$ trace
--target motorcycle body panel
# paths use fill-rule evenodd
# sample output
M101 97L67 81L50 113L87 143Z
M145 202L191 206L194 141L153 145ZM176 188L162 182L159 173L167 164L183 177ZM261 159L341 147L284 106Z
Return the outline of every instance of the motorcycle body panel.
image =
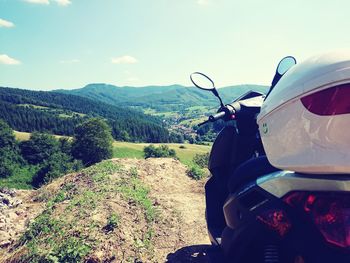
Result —
M208 231L211 242L215 245L220 245L221 234L225 226L226 226L223 213L222 206L228 194L227 188L227 184L231 169L235 166L235 146L236 144L235 127L231 126L226 126L218 135L214 143L210 154L208 167L212 176L207 182L205 186L206 202L206 218Z
M210 155L208 167L210 171L214 174L216 170L227 170L235 164L235 155L236 135L235 137L236 132L234 126L226 126L218 135L212 147Z
M219 245L221 241L221 234L226 225L222 207L229 193L228 188L228 182L232 174L239 165L253 156L259 138L254 134L243 135L245 134L238 134L236 127L232 124L231 124L224 127L222 131L218 135L212 147L210 155L208 168L209 168L211 175L205 186L206 202L206 214L207 226L211 242L215 245Z
M350 83L350 53L342 52L340 53L332 53L314 57L291 68L280 80L266 99L257 118L260 132L266 154L271 164L280 169L312 174L329 174L350 173L350 133L344 130L350 122L350 109L349 105L350 87L346 86ZM332 95L320 98L320 93L325 91ZM316 106L325 110L318 112L312 109ZM336 109L338 101L342 111ZM340 91L345 96L337 97ZM316 98L312 99L314 94L319 94ZM309 98L307 104L304 98Z

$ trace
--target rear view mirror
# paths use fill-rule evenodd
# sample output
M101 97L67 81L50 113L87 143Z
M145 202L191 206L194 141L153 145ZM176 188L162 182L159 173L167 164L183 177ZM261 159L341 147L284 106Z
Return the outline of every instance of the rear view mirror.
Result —
M202 73L198 72L195 72L190 75L191 82L198 88L204 90L213 90L215 89L215 85L213 81L206 75Z
M280 60L280 61L276 69L275 75L272 81L271 87L270 88L266 96L265 95L265 99L267 98L275 86L286 72L297 63L296 59L292 56L287 56Z
M198 88L204 90L208 90L210 91L219 99L221 107L224 107L224 105L220 96L219 95L214 83L213 80L203 73L199 72L195 72L190 75L191 82Z
M284 75L290 68L296 64L296 60L295 58L291 56L286 56L288 57L283 58L279 63L277 67L276 73L278 73L280 75Z

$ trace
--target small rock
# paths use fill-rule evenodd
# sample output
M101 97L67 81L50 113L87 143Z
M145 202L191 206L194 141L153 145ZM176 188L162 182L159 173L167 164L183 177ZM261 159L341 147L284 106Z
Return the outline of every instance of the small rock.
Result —
M20 205L21 203L22 205L22 201L17 199L16 199L12 202L11 206L12 204L12 207L16 207Z
M10 205L10 200L8 198L4 197L3 196L0 200L2 201L2 203L8 206Z
M20 216L21 214L22 216L23 212L22 210L19 210L15 211L16 215Z
M0 241L0 248L4 248L10 245L11 243L11 241L9 240L3 240L5 241Z
M16 193L16 191L12 189L4 188L0 188L0 193L6 194L12 196L10 197L14 197Z

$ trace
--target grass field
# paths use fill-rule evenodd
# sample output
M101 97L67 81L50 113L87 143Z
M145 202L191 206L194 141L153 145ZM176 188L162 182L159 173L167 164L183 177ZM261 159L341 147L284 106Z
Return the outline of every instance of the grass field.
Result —
M29 140L31 133L25 132L14 131L14 132L16 139L20 141ZM71 137L59 135L54 135L54 137L58 139L58 138L62 138L65 137L69 138Z
M30 136L30 133L24 132L14 131L14 132L16 139L20 141L29 140Z
M187 165L191 165L193 157L198 153L205 153L210 151L211 146L198 145L192 144L186 144L168 143L167 145L170 149L174 149L181 162ZM139 158L139 159L143 158L143 148L149 145L149 143L137 143L121 142L115 141L113 145L114 145L114 157L121 158ZM152 145L158 146L161 145L156 143ZM180 148L180 146L184 147L186 148Z
M187 165L191 165L193 157L198 153L205 153L210 151L211 146L200 145L190 144L185 144L170 143L166 144L169 148L174 149L181 162ZM123 142L115 141L113 144L114 148L114 152L113 157L116 158L135 158L140 159L144 158L143 151L143 147L150 145L150 143L139 143ZM15 131L15 135L18 140L28 140L30 136L30 133L22 132ZM158 146L161 145L156 143L152 145ZM55 136L58 138L63 136ZM183 147L185 148L180 148L180 146Z

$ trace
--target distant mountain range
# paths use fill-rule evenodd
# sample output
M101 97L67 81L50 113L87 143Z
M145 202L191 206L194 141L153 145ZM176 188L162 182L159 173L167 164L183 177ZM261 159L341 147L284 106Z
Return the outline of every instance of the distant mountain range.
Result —
M177 110L194 106L214 106L218 105L218 102L211 92L205 91L192 87L187 87L179 85L163 86L129 87L121 87L105 84L90 84L82 88L71 90L56 90L56 92L81 96L113 105L118 106L136 106L144 108L152 108L161 111L168 111ZM222 97L224 102L228 103L240 95L248 91L253 90L266 93L268 88L267 86L257 85L238 85L221 88L220 87L219 92Z

